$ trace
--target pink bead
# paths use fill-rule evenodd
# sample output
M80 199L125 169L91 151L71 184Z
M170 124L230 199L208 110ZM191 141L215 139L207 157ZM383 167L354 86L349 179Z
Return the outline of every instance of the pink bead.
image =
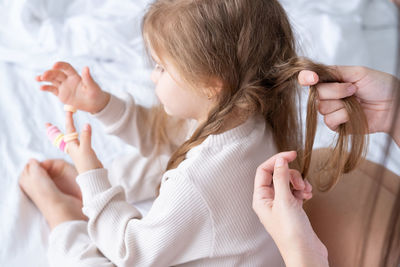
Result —
M47 128L47 135L51 135L49 134L56 129L58 130L57 126L54 125Z
M51 130L53 131L49 132L48 136L50 140L54 140L54 137L55 139L57 135L61 133L58 129L54 130Z
M64 152L65 152L65 148L66 144L64 141L65 140L62 140L59 147L61 151L62 150Z
M54 141L56 137L60 134L62 133L59 131L58 132L52 133L49 137L51 141Z

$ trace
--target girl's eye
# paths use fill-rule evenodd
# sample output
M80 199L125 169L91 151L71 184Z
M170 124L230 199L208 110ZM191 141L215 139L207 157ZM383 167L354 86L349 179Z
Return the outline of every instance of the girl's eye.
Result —
M164 69L161 65L157 64L156 64L155 68L157 68L155 69L161 72L165 71L164 70Z

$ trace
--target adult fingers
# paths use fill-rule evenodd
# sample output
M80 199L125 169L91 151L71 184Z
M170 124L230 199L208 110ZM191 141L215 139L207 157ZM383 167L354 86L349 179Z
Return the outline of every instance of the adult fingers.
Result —
M273 170L274 172L275 161L279 158L283 158L288 162L292 162L297 156L297 155L296 151L291 151L287 152L282 152L275 155L271 157L260 165L259 165L258 169L260 169L260 171L264 171L270 173L272 176Z
M304 192L307 193L312 193L312 186L306 179L305 182L305 187Z
M304 190L305 188L305 183L302 177L300 172L298 170L290 169L289 171L290 177L290 181L293 186L294 189L297 190Z
M78 74L74 68L68 63L64 62L57 62L53 65L53 69L56 69L61 70L67 75L76 75Z
M320 100L329 100L340 99L348 97L352 95L357 91L357 87L354 84L350 83L322 83L317 85L318 96Z
M318 108L319 112L323 115L326 115L333 112L337 111L345 107L343 101L341 100L322 100L318 102Z
M298 80L299 84L303 86L309 86L317 84L319 80L319 77L315 72L307 70L304 70L299 73Z
M253 205L255 207L259 200L273 200L274 196L274 191L272 185L272 173L269 172L265 170L259 166L256 171L255 181L254 184Z
M294 191L293 194L294 197L299 200L308 200L312 198L312 194L310 191L310 193L302 191Z
M288 152L284 152L277 154L269 159L263 163L257 168L254 185L254 190L253 201L255 204L259 200L274 200L274 189L272 185L272 174L274 170L275 161L279 157L283 157L289 162L295 159L297 155L295 151Z
M275 162L280 157L284 158L287 162L291 162L295 159L297 155L296 151L291 151L289 152L282 152L275 155L270 158L263 163L257 168L255 180L254 185L254 189L255 191L263 187L270 186L272 181L272 175L274 170Z
M348 83L355 83L359 81L365 77L370 70L368 68L360 66L334 66L334 69L343 82Z
M344 108L341 109L332 113L328 114L324 116L324 121L325 123L331 130L336 131L337 127L341 124L346 123L348 120L349 122L349 116L347 110Z
M282 157L279 157L275 162L273 177L274 188L275 192L275 199L285 199L289 198L292 194L289 184L290 178L290 174L288 166L288 162Z

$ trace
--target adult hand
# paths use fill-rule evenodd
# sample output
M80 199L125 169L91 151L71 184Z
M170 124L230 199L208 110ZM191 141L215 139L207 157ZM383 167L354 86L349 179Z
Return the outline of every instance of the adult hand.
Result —
M302 180L300 175L297 171L289 169L288 164L296 158L296 151L280 153L272 157L263 163L258 167L255 179L255 185L253 199L253 208L263 225L273 238L279 249L287 266L328 266L326 248L318 238L314 231L306 214L302 207L303 202L303 198L298 194L293 193L290 187L291 178L294 174ZM311 185L306 181L304 181L304 193L311 197Z
M348 121L348 114L341 99L355 95L361 104L367 118L370 133L381 132L389 133L393 116L393 94L395 77L389 74L364 67L350 66L336 66L337 73L342 77L343 82L329 83L318 83L319 79L318 75L311 71L301 71L298 78L300 85L305 86L316 85L319 97L318 109L320 113L324 116L325 122L330 129L335 130L339 125Z
M298 79L299 83L303 86L315 85L318 91L319 99L318 108L320 113L324 116L324 120L327 126L332 130L336 130L339 125L348 121L349 115L345 109L342 99L349 96L354 95L358 99L365 114L368 122L369 133L381 132L390 133L398 145L400 145L400 119L394 120L395 112L395 107L394 90L398 90L399 82L393 75L363 67L353 66L336 66L337 73L342 77L343 82L331 83L318 83L319 79L318 75L311 71L306 70L300 72ZM392 122L396 123L394 133L391 133Z
M392 2L399 6L400 6L400 0L391 0Z

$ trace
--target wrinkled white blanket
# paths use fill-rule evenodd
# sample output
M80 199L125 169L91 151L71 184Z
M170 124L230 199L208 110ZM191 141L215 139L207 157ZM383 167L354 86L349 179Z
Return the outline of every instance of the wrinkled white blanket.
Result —
M63 128L64 116L62 105L53 95L40 91L34 77L52 66L54 62L61 60L70 62L79 70L88 65L97 80L105 90L118 94L119 91L128 91L136 97L138 102L149 105L153 103L154 97L150 80L150 67L144 55L140 29L140 24L144 8L150 0L121 0L117 1L93 0L0 0L0 156L0 241L0 266L47 266L46 253L48 230L46 223L36 208L19 189L17 181L20 173L28 159L32 157L41 160L49 158L68 158L50 144L45 134L44 122L52 122ZM341 64L364 65L393 73L395 64L396 30L396 14L394 5L384 0L297 0L283 0L283 4L287 9L294 24L304 53L314 59L327 64ZM76 119L79 126L90 120L94 130L93 146L103 164L109 166L113 158L124 153L134 153L134 149L123 144L115 137L106 136L98 123L82 112L78 112ZM385 135L379 134L371 138L369 158L379 162L385 139ZM388 167L400 173L400 149L393 149L388 162ZM330 131L321 125L317 146L329 145L332 139Z

